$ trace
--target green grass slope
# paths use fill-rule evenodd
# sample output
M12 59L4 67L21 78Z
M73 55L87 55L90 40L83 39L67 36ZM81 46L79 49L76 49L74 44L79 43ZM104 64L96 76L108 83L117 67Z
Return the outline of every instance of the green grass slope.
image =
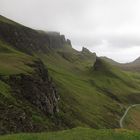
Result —
M12 48L11 46L4 42L0 40L0 74L3 75L16 74L20 73L24 73L32 71L31 68L26 65L27 64L32 63L33 59L34 60L36 59L31 56L27 55Z
M81 52L74 50L71 46L66 43L62 46L60 48L56 47L49 49L50 45L46 44L46 35L37 32L30 29L25 28L25 31L21 31L21 27L17 30L17 27L13 23L11 27L8 22L7 20L3 22L7 23L4 27L8 28L10 26L10 35L14 37L16 36L16 38L13 42L13 39L8 42L9 38L8 34L5 36L5 30L3 30L3 39L0 39L0 75L6 76L24 73L24 74L28 74L32 72L32 68L26 64L31 63L38 58L41 59L48 69L51 76L55 82L57 88L60 95L59 108L60 111L57 115L58 124L57 127L44 115L39 112L34 112L30 104L25 104L28 102L23 102L20 107L29 107L33 116L33 121L42 122L39 124L43 125L44 124L50 126L54 129L60 129L71 128L75 127L84 126L96 128L114 128L119 127L119 120L123 114L126 107L132 104L140 103L140 85L140 74L138 73L125 72L114 66L108 63L101 58L96 57L96 54L90 52L84 48ZM15 101L10 96L14 97L10 94L9 94L11 90L8 84L0 80L0 93L2 93L2 97L0 99L3 105L6 104L3 100L3 94L6 101L5 96L9 96L8 101ZM22 45L27 52L22 50L20 50ZM38 44L42 47L40 52ZM13 32L13 26L17 33ZM37 38L31 38L32 35ZM44 52L43 50L44 46L46 48ZM31 56L29 52L29 51L32 51ZM56 40L54 47L57 43ZM16 47L17 41L18 45Z
M0 140L139 140L140 138L140 133L126 130L118 130L120 129L112 130L98 130L87 128L76 128L74 129L68 130L57 132L46 133L28 134L19 134L3 136L0 136Z
M139 95L140 97L139 88L140 90L139 83L139 79L136 80L132 73L123 72L118 68L110 65L100 58L96 58L95 54L89 53L78 52L71 48L67 48L57 50L52 53L48 54L38 54L38 57L40 57L46 65L48 67L49 71L56 83L61 97L60 104L60 116L65 124L69 127L84 126L88 126L96 128L110 128L119 127L119 120L125 109L129 104L137 103L140 102Z

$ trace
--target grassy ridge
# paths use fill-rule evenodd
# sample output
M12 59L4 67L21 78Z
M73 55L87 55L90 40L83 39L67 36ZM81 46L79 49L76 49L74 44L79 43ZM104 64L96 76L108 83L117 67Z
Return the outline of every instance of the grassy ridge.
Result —
M140 133L131 131L123 130L98 130L87 128L74 128L76 129L62 131L58 132L45 133L29 134L19 134L3 136L0 137L0 140L47 140L45 139L50 140L139 140L140 138Z

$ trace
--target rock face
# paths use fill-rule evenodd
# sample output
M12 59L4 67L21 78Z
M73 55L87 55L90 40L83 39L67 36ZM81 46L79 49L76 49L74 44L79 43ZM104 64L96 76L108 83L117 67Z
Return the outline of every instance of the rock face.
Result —
M49 47L52 48L61 48L65 46L66 45L70 45L71 47L71 43L70 42L66 40L64 35L60 35L60 33L56 32L47 32L47 34L49 38Z
M0 102L0 115L1 113L0 118L0 134L12 133L19 132L28 132L39 131L40 128L39 127L34 125L31 119L31 115L32 116L30 112L25 109L22 108L22 106L20 107L12 104L6 101L8 100L3 96L3 98L0 94L0 98L3 99L4 104Z
M14 47L19 50L26 53L31 54L34 52L41 52L46 53L51 50L49 49L61 48L64 46L68 45L71 46L71 44L70 40L66 40L64 35L60 35L60 33L56 32L41 32L34 30L31 29L20 25L21 26L10 24L0 21L0 39L6 42L7 42Z
M84 54L88 54L91 53L87 48L83 47L82 50L83 55Z
M35 61L35 63L30 66L33 67L35 71L32 75L18 74L20 75L11 75L9 79L9 82L13 90L13 92L15 95L16 96L20 98L18 99L22 99L23 98L36 107L47 115L52 115L58 112L59 111L58 104L59 97L57 91L53 82L51 78L49 77L47 69L44 67L43 63L39 60L40 61Z
M67 40L67 44L71 46L72 46L71 43L71 42L68 38Z
M22 74L9 75L8 77L2 76L0 76L0 80L9 85L10 89L10 94L12 98L7 98L1 94L0 95L1 100L0 103L0 134L23 132L38 132L50 129L53 129L57 127L57 115L59 111L58 102L60 97L59 96L56 87L53 82L51 77L49 76L47 68L46 68L41 60L37 60L33 62L35 63L29 64L28 65L34 69L34 72L29 74ZM53 121L53 125L48 125L43 122L44 117L48 119L50 122ZM35 116L39 116L39 122L33 119L34 117L34 113L36 115Z

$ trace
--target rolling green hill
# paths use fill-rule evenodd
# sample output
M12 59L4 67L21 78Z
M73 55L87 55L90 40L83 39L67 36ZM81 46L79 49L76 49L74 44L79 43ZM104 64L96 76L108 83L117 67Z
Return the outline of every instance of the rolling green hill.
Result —
M119 120L123 114L127 106L133 104L140 103L140 74L123 71L119 68L110 64L103 59L96 56L97 55L84 48L80 52L72 48L70 40L64 38L65 36L55 32L41 32L23 26L1 16L0 19L0 107L0 112L2 117L0 117L0 133L30 132L58 130L69 128L80 127L105 128L119 128Z

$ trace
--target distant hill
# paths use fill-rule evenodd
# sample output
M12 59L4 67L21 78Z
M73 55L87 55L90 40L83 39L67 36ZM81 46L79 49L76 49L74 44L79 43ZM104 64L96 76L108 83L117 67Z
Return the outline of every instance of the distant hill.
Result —
M127 70L138 71L139 73L140 69L140 57L138 58L132 62L130 63L125 64L124 67L125 68L126 66L126 70L129 69Z
M99 57L102 59L108 62L113 65L120 65L122 63L119 63L110 58L103 56L105 57Z
M140 57L138 58L134 61L131 63L140 64Z
M134 62L126 63L119 63L109 58L105 57L100 57L111 64L115 66L117 66L124 70L131 71L133 71L140 72L140 57L133 61Z

